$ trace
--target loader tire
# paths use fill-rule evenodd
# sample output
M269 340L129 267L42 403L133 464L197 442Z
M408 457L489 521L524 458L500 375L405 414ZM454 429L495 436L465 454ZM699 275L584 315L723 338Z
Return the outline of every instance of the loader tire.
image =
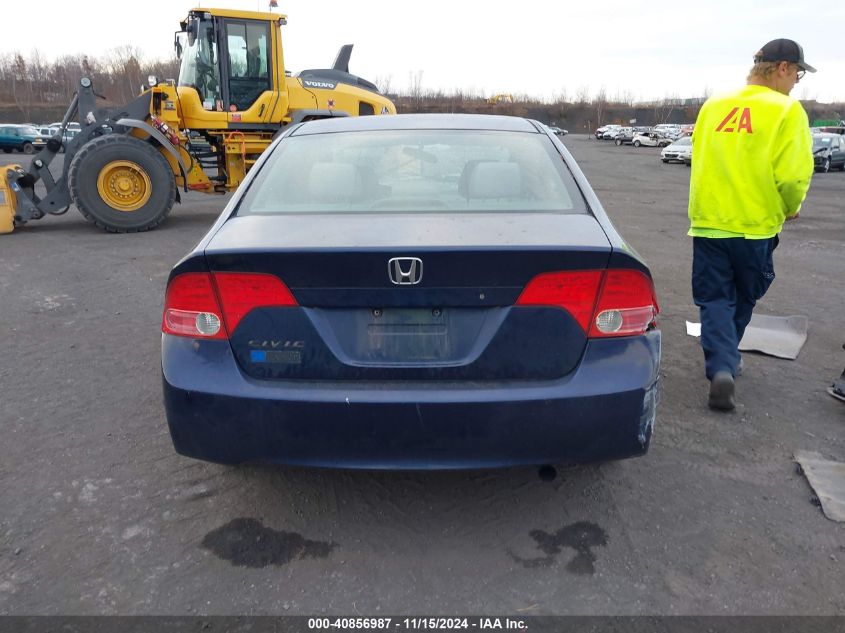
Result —
M115 134L108 134L89 141L75 155L69 168L68 183L72 200L85 218L109 232L124 233L150 230L165 220L175 201L176 187L173 173L167 160L149 143L133 137Z

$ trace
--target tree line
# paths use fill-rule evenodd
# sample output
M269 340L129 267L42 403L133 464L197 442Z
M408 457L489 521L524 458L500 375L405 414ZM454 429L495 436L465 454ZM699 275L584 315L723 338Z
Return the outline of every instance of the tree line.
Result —
M179 60L144 60L138 48L130 45L125 45L114 49L100 58L82 54L61 56L51 62L36 49L26 57L19 52L0 54L0 120L7 122L30 122L43 123L50 119L59 118L65 111L77 89L79 79L84 76L91 78L96 92L112 103L126 103L139 94L142 85L151 73L162 79L178 77Z
M178 77L179 59L145 60L138 47L123 45L99 57L81 54L65 55L50 61L35 48L27 57L18 52L0 53L0 122L49 123L60 119L68 107L81 77L86 76L92 79L96 93L105 97L107 106L127 103L137 96L150 74L162 80ZM525 116L580 132L586 132L606 123L649 125L660 123L693 123L703 98L709 91L705 88L701 99L681 100L676 94L646 102L636 102L630 92L610 95L603 86L594 94L584 85L569 93L564 87L551 99L540 99L526 95L512 95L512 102L491 104L485 96L473 91L446 92L426 89L423 84L423 71L410 74L409 86L403 90L393 90L391 77L375 79L379 89L393 99L399 112L474 112ZM841 118L845 115L845 104L822 104L801 95L810 120Z

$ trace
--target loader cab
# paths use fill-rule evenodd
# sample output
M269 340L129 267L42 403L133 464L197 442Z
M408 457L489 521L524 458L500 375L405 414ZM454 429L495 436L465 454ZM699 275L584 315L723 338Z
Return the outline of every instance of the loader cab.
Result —
M208 19L191 15L185 26L185 36L177 47L181 54L181 62L178 85L194 88L198 93L204 109L211 111L224 111L220 67L220 57L214 21L208 13Z
M284 23L284 17L277 14L265 14L253 13L247 18L247 12L220 10L194 10L182 24L182 31L177 33L177 51L181 52L181 63L178 84L179 88L193 88L198 95L201 109L208 113L227 113L225 119L230 123L266 123L278 104L276 97L284 88L284 70L278 24Z

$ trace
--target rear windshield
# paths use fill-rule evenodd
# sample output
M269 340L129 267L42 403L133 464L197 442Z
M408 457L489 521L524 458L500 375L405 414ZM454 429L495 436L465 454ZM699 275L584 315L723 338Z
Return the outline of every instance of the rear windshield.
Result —
M294 136L286 138L276 147L242 199L237 214L330 213L441 213L508 212L587 213L586 204L563 160L548 137L534 133L469 130L390 130Z

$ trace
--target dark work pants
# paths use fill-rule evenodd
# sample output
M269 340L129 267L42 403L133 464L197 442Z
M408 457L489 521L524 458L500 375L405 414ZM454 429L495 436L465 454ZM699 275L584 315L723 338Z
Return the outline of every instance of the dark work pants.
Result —
M750 320L757 301L765 294L775 277L772 254L778 243L778 236L769 239L757 240L738 238L693 238L692 292L694 301L700 310L701 332L701 344L704 352L706 377L711 381L716 372L726 370L735 376L740 357L738 345Z

